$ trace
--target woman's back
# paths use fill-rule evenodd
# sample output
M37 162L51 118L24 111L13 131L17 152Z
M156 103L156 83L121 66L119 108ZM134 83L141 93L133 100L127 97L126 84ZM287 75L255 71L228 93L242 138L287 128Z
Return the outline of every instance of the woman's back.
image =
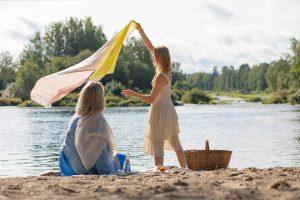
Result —
M154 82L156 78L160 75L164 76L167 80L167 84L163 86L158 96L155 101L151 104L150 109L148 113L148 121L150 125L151 128L147 131L146 137L151 138L155 140L163 140L167 138L169 138L178 133L177 126L178 128L178 121L177 123L178 117L175 108L171 99L171 82L170 78L166 73L162 73L157 75L153 78L153 82ZM150 129L154 130L156 131L150 131ZM163 127L159 126L163 124Z
M109 158L108 153L108 149L106 146L103 150L102 153L92 168L87 170L82 163L82 162L75 145L75 139L76 131L78 124L79 121L81 117L79 115L75 114L74 114L71 119L68 128L66 132L66 135L61 149L61 153L63 153L65 159L66 157L66 161L70 166L75 174L109 174L113 172L114 170L113 166L110 159Z
M172 91L171 90L171 80L170 76L165 73L161 73L156 75L155 75L152 81L152 86L154 86L154 83L157 77L160 75L164 76L167 81L167 84L162 87L160 92L157 98L153 103L153 104L157 104L157 105L161 104L174 105L172 104L171 95Z
M69 124L63 144L61 150L67 158L68 162L73 169L76 174L84 174L89 172L83 167L83 166L80 158L75 146L75 134L78 122L80 118L76 113L72 116L72 117Z

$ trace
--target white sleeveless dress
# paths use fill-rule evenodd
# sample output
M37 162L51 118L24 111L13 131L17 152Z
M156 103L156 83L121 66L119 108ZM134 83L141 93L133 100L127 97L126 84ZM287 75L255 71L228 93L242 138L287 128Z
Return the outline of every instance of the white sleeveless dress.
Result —
M145 134L144 148L145 152L154 156L164 156L164 150L172 150L176 151L183 150L178 136L179 131L178 118L175 108L171 99L171 81L168 75L164 73L160 73L167 79L168 82L162 89L157 98L151 105L148 114L148 119L146 135ZM156 74L152 81L152 86L154 86L154 83L159 74Z

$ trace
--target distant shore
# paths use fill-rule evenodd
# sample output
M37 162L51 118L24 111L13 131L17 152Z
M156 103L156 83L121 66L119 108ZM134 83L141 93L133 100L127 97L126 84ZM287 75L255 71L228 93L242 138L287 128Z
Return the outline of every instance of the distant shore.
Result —
M249 93L245 94L237 92L204 92L198 97L192 96L191 101L185 102L178 101L174 101L174 105L183 105L186 103L190 104L210 104L214 105L219 104L229 104L243 102L247 102L269 104L273 104L288 103L295 104L291 102L288 102L287 98L279 94L275 93ZM142 102L134 98L124 98L126 97L110 95L106 97L106 107L119 107L142 106L146 106L150 104ZM0 106L8 106L31 107L40 107L42 106L31 100L23 100L19 98L0 98ZM52 106L57 107L74 107L76 104L78 96L79 95L75 93L71 93L59 101L54 103ZM207 96L210 99L202 102L203 98ZM200 100L194 100L198 98ZM195 101L199 101L198 103Z
M69 177L39 176L19 177L0 179L0 199L80 199L300 199L300 167L294 167L288 168L279 167L266 169L248 168L243 170L231 169L212 171L193 171L176 168L170 170L164 173L151 172L147 173L139 173L123 176L79 176Z

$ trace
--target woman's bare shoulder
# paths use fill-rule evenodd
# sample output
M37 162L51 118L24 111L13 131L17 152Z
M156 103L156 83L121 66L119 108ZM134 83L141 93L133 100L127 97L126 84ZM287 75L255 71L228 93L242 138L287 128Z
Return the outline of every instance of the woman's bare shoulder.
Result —
M163 85L168 83L167 77L166 76L162 74L158 74L155 81L157 83Z

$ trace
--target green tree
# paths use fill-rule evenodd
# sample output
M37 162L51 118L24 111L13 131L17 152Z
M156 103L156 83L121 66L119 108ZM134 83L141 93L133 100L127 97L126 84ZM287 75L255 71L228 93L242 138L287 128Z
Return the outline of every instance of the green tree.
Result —
M130 79L130 72L128 68L129 62L127 61L125 56L120 56L118 59L115 70L114 74L111 75L110 78L123 84L127 86L132 84L132 81Z
M190 84L192 88L197 88L201 90L213 90L214 86L214 80L212 76L212 74L202 72L198 72L187 76L188 81Z
M25 62L30 61L35 63L41 68L47 60L45 53L46 52L45 47L44 41L42 39L40 32L36 32L33 37L25 47L20 56L20 62L22 66Z
M92 21L92 19L91 17L87 17L83 22L84 28L84 36L86 44L84 46L85 49L89 49L93 51L95 51L101 47L107 40L107 39L103 31L101 26L95 26Z
M123 84L119 82L112 81L108 83L105 86L105 90L107 94L118 96L121 96L121 93L123 89L125 89L124 85Z
M70 66L79 63L87 58L93 54L94 52L88 49L87 49L80 51L79 54L75 55L77 56L70 57Z
M24 64L17 69L16 80L18 91L17 93L20 98L24 99L28 99L31 90L34 86L35 82L42 76L42 70L35 62L31 61L26 61Z
M292 46L292 52L293 50L292 61L291 69L290 71L292 75L292 80L291 82L294 89L298 88L299 90L300 86L300 41L294 38L291 40Z
M132 88L136 87L145 91L151 89L151 81L154 75L154 68L152 62L151 56L149 52L145 46L144 46L142 41L134 38L131 38L123 47L118 60L114 74L108 75L103 79L104 83L114 80L123 84L128 87Z
M12 55L7 51L4 51L0 53L0 90L4 90L7 86L10 83L15 81L15 74L16 64L14 63Z
M258 65L255 65L252 67L248 76L248 82L249 90L254 91L262 91L266 90L267 86L266 75L268 71L269 65L266 63L262 63Z
M217 84L217 80L219 76L219 73L218 68L216 65L213 69L211 76L212 81L213 85L212 89L215 90L216 90L218 86L217 87L218 82Z
M58 57L66 55L65 54L65 38L63 32L63 26L64 26L62 22L55 22L57 23L52 23L52 24L46 27L46 31L44 37L46 51L46 55L49 57L54 56Z
M288 84L289 76L290 66L287 60L283 59L279 59L281 60L271 62L267 72L266 75L266 80L268 85L268 89L271 91L276 91L279 89L286 89Z
M84 19L80 19L71 17L64 22L57 22L53 23L46 27L46 31L44 36L44 40L46 49L46 53L49 58L53 56L57 57L66 56L74 56L78 54L81 50L88 49L94 51L98 50L107 40L105 34L104 34L101 26L95 26L92 21L91 17L87 17Z
M173 84L177 81L181 81L185 79L185 75L182 70L181 68L181 64L177 62L172 62L172 69L173 73L172 78L172 84Z
M228 67L227 66L223 66L222 69L221 74L218 79L218 90L224 91L228 91L232 90L236 88L235 86L236 80L235 70L232 66Z
M250 72L250 68L248 64L242 64L239 68L237 72L237 80L236 85L237 89L242 90L243 90L247 91L249 88L248 81L248 77Z
M65 23L62 30L65 38L65 54L68 55L73 56L77 55L80 51L80 50L84 49L85 45L85 40L83 26L81 21L76 18L70 17Z
M66 69L66 68L71 66L70 64L70 60L66 57L52 57L49 62L45 63L44 68L46 69L42 71L43 75L47 75L58 72L59 71Z
M191 88L191 86L188 81L184 80L179 80L177 81L176 81L173 87L175 90L190 90Z
M267 88L266 74L268 70L269 66L269 64L267 63L262 63L258 65L257 80L257 89L260 91L265 91Z

